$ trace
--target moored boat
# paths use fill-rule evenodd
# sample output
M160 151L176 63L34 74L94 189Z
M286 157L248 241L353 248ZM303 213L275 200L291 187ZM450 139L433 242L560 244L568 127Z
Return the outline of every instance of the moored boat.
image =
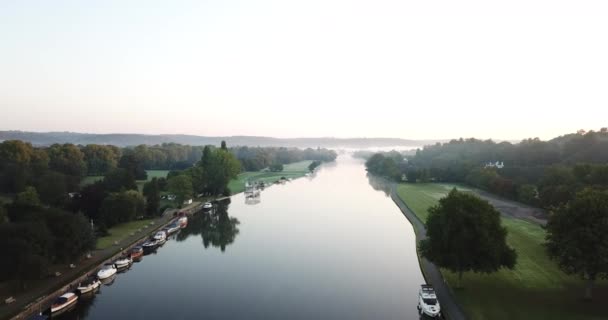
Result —
M158 231L153 237L154 240L156 240L158 245L161 245L165 243L166 242L167 234L166 232L161 230L162 231Z
M153 251L157 248L159 244L157 240L153 239L149 239L149 240L143 243L142 246L144 253L148 253Z
M167 226L166 230L168 234L172 234L180 230L181 227L179 223L175 222L176 223L173 223L168 226Z
M125 269L130 267L133 261L132 260L130 256L123 256L115 261L115 264L116 268L120 270Z
M68 292L55 299L55 300L51 306L51 314L57 314L66 310L77 302L78 298L76 294L72 292Z
M116 274L117 270L115 265L113 264L106 264L98 271L97 276L100 280L106 279Z
M208 210L213 208L213 206L211 202L207 202L203 205L203 209Z
M423 284L419 292L419 301L417 307L421 315L425 315L433 318L437 317L441 317L441 308L434 289L431 285Z
M129 252L129 254L132 260L137 261L137 260L142 258L144 252L143 247L139 246L135 246L137 247L133 247Z
M99 288L101 284L101 281L96 277L90 277L85 280L85 281L81 282L77 288L77 289L81 295L84 294L92 292Z
M182 228L185 228L187 226L188 220L187 216L183 216L178 219L179 226Z

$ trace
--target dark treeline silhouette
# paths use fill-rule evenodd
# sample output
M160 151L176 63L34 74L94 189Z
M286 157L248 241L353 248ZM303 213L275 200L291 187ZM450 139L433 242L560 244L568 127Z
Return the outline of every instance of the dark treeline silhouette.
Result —
M608 187L608 129L604 128L599 131L580 132L559 137L549 141L542 141L538 139L528 139L516 144L505 142L497 143L490 140L462 139L437 144L418 149L413 157L394 151L375 154L367 159L367 167L370 172L398 180L405 179L410 182L440 182L465 183L511 199L515 199L528 204L548 208L558 206L571 200L577 192L588 186Z
M305 160L309 160L327 162L334 161L338 155L335 151L326 149L319 148L315 149L309 148L303 150L294 148L255 147L239 147L231 149L241 163L245 171L257 171L275 165L282 165Z

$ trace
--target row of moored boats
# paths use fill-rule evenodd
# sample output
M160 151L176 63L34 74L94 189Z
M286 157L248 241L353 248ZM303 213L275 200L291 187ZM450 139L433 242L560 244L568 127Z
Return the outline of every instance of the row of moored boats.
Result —
M102 266L95 275L90 276L79 284L75 291L68 292L55 299L50 308L49 313L53 316L60 314L72 309L78 301L79 297L96 293L103 284L110 285L113 283L117 273L130 269L134 262L140 262L144 255L155 251L166 242L168 238L187 226L188 219L184 214L176 219L170 224L161 230L157 232L141 244L134 247L117 259ZM38 315L33 319L47 319L48 315Z

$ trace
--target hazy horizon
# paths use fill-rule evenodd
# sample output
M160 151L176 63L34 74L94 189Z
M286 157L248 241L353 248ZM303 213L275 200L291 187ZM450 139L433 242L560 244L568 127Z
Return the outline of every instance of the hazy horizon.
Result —
M13 2L0 4L0 69L0 108L5 116L0 119L0 130L157 134L185 134L207 136L258 136L282 138L319 137L351 138L356 137L431 140L475 137L480 139L515 140L538 137L546 140L581 129L596 130L607 125L608 41L604 41L608 27L608 3L601 1L512 1L504 4L481 1L449 2L378 1L374 2L336 0L296 2L266 0L209 2L109 1L94 4L62 1Z

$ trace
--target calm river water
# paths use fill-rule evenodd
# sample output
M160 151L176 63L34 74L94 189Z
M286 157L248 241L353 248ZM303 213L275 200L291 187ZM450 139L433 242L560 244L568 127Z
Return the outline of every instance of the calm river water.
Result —
M243 194L235 195L230 201L217 206L212 213L199 213L190 218L189 225L154 254L146 256L125 273L121 273L110 286L103 286L98 294L87 300L80 301L76 309L58 318L65 319L374 319L418 319L416 308L417 291L423 280L415 251L415 237L411 225L377 182L367 177L362 161L341 155L335 163L323 165L314 176L270 187L263 191L257 204L247 204Z

